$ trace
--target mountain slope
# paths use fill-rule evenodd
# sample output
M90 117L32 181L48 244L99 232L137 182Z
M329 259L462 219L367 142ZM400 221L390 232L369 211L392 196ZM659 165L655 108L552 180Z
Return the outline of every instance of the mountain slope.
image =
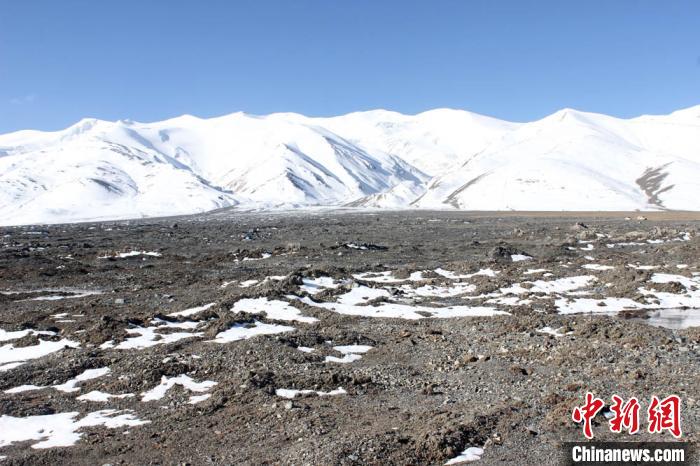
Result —
M192 213L228 206L267 208L318 205L343 205L378 208L422 208L496 210L616 210L681 209L700 210L700 105L665 115L623 119L566 109L531 123L511 123L459 110L441 109L411 115L379 110L326 118L312 118L290 113L256 116L239 113L208 119L187 116L151 123L86 119L60 132L21 131L0 136L0 224L14 224L109 219Z

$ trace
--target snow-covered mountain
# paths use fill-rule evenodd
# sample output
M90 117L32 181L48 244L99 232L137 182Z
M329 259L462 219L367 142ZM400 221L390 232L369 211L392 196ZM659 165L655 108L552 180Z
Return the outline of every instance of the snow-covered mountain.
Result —
M21 131L0 136L0 224L42 223L194 213L227 206L263 208L333 205L385 208L438 208L486 210L597 210L700 209L700 105L666 115L623 119L566 109L531 123L513 123L458 110L438 109L411 116L380 110L327 118L312 118L290 113L256 116L240 113L205 120L187 115L155 123L86 119L60 132Z

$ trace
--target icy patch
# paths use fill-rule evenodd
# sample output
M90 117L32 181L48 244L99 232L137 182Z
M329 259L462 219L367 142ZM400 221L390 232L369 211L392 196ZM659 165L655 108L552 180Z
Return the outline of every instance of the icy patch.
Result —
M250 287L255 285L260 282L258 281L260 280L252 279L251 280L247 280L240 283L239 286L239 287L244 288Z
M262 253L260 257L245 257L241 260L244 261L254 261L268 259L266 258L272 257L272 254L268 253ZM236 263L240 260L236 259L235 261Z
M80 401L101 402L108 402L111 398L120 399L134 397L134 393L119 394L117 395L99 391L92 391L80 396L76 399Z
M89 369L72 379L71 379L64 383L59 385L52 386L57 390L69 393L79 391L80 388L76 386L81 382L90 380L101 377L107 375L111 370L107 367L102 368L94 369Z
M272 324L267 324L257 321L251 326L247 324L235 324L229 329L217 334L214 340L210 342L223 343L227 343L251 338L260 335L276 334L296 330L292 327Z
M549 272L549 269L529 269L524 272L525 275L537 274Z
M182 311L172 313L167 315L173 317L180 316L185 317L190 316L209 309L217 304L216 302L213 302L202 306L186 309Z
M541 333L551 335L555 337L562 337L573 333L574 332L561 333L561 327L557 329L547 326L546 326L541 329L537 330L538 333Z
M566 277L550 281L538 280L530 282L526 282L533 286L526 288L519 284L514 284L507 288L501 288L500 291L504 294L522 294L527 292L532 293L542 293L546 294L557 293L563 293L575 290L588 286L597 280L595 277L588 275L582 276Z
M45 290L48 291L72 293L70 294L58 294L35 297L36 298L30 298L30 300L37 301L50 301L68 299L74 299L86 297L88 296L99 295L103 293L102 291L94 290L69 291L67 290Z
M297 347L298 350L306 353L311 353L315 351L315 349L310 347L298 346L300 347Z
M612 266L599 264L583 264L582 268L590 270L601 271L605 271L612 270L616 267Z
M299 395L311 394L315 394L318 396L333 396L347 394L347 391L340 387L338 388L327 392L321 391L310 390L284 389L278 389L274 392L277 396L288 399L292 399Z
M189 397L188 403L193 405L204 401L208 399L213 395L209 394L204 394L202 395L193 395Z
M342 346L334 346L333 349L345 355L341 358L333 356L325 356L325 362L348 363L361 359L361 355L369 351L373 347L366 345L346 345Z
M483 269L473 273L465 274L460 274L440 268L434 270L435 273L449 279L453 280L464 279L468 279L476 276L480 276L495 277L499 272L493 270L489 268Z
M643 265L627 264L628 267L639 270L653 270L659 268L659 266L649 265Z
M678 330L693 327L700 327L700 309L658 309L660 310L650 311L644 321L650 325Z
M392 271L385 271L383 272L366 272L358 274L353 274L353 278L365 281L380 283L399 283L407 281L423 281L423 272L419 271L411 273L408 279L395 278Z
M292 321L307 323L313 323L319 321L316 318L302 315L300 310L292 306L288 302L277 300L268 300L268 298L257 298L255 299L242 299L236 302L231 310L235 313L245 312L255 314L262 312L265 313L266 317L271 320Z
M159 330L172 328L193 330L198 326L200 322L169 322L158 319L151 321L161 325L146 327L139 327L125 330L129 333L139 335L127 339L115 346L111 341L105 343L101 345L102 349L114 348L119 349L142 349L158 345L172 343L187 338L198 337L203 334L200 332L184 332L158 333Z
M457 283L451 286L447 286L425 285L417 288L413 288L409 285L401 285L400 288L404 293L406 297L452 297L472 292L476 290L476 286L465 283Z
M67 347L76 348L80 346L79 343L66 339L62 339L59 341L52 341L40 340L38 345L22 347L15 347L11 344L0 346L0 370L6 370L11 367L5 367L7 363L15 363L15 367L20 364L29 360L36 359L61 350Z
M530 256L522 254L512 254L511 257L512 262L518 262L531 260L534 259Z
M153 401L162 399L169 390L177 384L190 391L198 393L207 392L217 384L217 382L211 381L196 382L185 374L183 374L176 377L170 377L163 376L159 385L146 392L142 393L142 402Z
M28 335L56 335L56 333L51 331L38 331L30 329L23 330L17 331L6 331L0 328L0 342L18 339L22 338Z
M119 253L112 255L107 255L98 257L98 259L120 259L141 256L161 257L163 255L157 252L151 251L137 251L136 250L132 251Z
M89 369L74 378L69 380L62 384L50 386L23 385L6 390L4 393L11 394L48 388L53 388L60 391L68 393L79 391L80 389L77 385L81 382L101 377L109 373L110 369L106 367L105 368L93 369Z
M322 276L324 277L310 278L303 278L303 283L300 287L300 290L306 292L310 294L316 294L326 289L336 289L343 283L335 281L332 277Z
M476 461L480 459L484 452L483 448L473 447L469 447L463 451L460 455L446 462L444 466L468 462Z
M74 445L83 436L77 431L85 427L103 426L109 428L143 425L151 421L140 421L131 411L101 410L89 414L78 420L79 412L70 412L47 415L31 416L22 418L3 415L0 419L0 447L4 447L14 443L32 440L41 440L31 446L38 449L57 447L65 447Z

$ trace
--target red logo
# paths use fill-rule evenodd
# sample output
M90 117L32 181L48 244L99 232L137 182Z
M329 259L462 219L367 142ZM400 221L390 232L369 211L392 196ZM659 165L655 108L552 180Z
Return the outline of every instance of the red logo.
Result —
M661 401L657 396L652 396L647 412L648 433L660 433L667 429L676 439L682 436L680 407L681 399L676 395L671 395ZM639 415L641 406L637 398L633 397L626 401L618 395L613 395L610 410L612 414L608 424L611 432L618 433L626 431L630 434L634 434L640 431L640 424ZM592 421L595 417L605 406L604 401L587 392L584 405L575 407L572 413L573 422L582 423L584 437L588 439L593 439Z

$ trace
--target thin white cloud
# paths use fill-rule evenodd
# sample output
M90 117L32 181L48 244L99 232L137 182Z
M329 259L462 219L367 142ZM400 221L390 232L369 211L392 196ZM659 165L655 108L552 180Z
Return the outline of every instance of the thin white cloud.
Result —
M37 98L36 94L28 94L23 96L17 97L10 99L10 103L14 105L20 105L29 104L33 103L36 99Z

